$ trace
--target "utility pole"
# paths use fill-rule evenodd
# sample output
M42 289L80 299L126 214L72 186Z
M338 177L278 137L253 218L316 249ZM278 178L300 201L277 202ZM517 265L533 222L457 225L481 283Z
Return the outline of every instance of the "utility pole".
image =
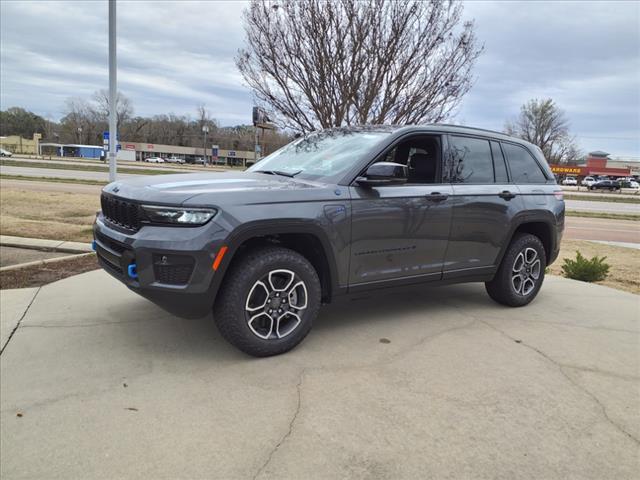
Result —
M116 46L116 0L109 0L109 181L112 182L116 180L116 176L117 144L118 140L117 129L117 111L116 107L117 95L117 77Z

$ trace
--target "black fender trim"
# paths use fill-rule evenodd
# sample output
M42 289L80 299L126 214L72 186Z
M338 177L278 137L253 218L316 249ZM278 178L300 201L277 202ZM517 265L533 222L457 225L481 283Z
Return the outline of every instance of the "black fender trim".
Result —
M517 214L512 221L510 230L496 260L496 266L500 265L517 229L523 225L530 223L542 223L547 224L551 232L550 241L550 258L547 259L547 265L549 265L556 259L559 248L557 236L553 234L557 228L556 217L550 211L542 210L535 210L533 211L528 211Z
M232 231L225 241L224 244L228 249L213 277L209 292L213 301L217 293L231 263L241 245L253 238L264 236L283 234L310 234L317 238L322 246L329 270L329 278L327 295L329 299L334 296L343 293L347 289L339 286L338 272L334 253L329 240L323 228L315 222L310 220L290 219L280 220L260 220L243 224Z

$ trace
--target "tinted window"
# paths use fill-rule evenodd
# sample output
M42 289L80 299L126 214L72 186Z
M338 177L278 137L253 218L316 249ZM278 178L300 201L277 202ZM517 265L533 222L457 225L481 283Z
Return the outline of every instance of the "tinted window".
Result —
M512 181L516 183L546 183L546 178L535 160L527 150L519 146L511 144L503 143L502 146L508 160L512 177Z
M450 136L450 143L452 166L452 183L494 183L494 177L491 152L489 141L480 139L466 137Z
M495 179L496 183L508 183L508 176L505 162L503 154L501 149L499 143L491 141L491 148L493 155L494 167Z

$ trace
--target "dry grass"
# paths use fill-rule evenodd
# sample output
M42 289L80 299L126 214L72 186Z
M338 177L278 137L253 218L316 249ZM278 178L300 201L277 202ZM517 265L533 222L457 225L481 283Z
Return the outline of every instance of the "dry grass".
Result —
M16 188L1 188L0 193L0 232L4 235L11 235L25 237L77 241L90 241L92 237L92 224L96 213L100 208L99 195L95 195L61 192L52 192L38 191Z
M563 263L563 258L575 258L576 251L580 251L585 257L590 258L596 255L601 257L606 256L606 262L611 266L608 277L605 280L595 283L603 285L637 294L640 294L640 250L629 248L605 245L588 241L578 240L563 240L559 257L557 261L549 267L550 273L557 275L562 275L561 267Z

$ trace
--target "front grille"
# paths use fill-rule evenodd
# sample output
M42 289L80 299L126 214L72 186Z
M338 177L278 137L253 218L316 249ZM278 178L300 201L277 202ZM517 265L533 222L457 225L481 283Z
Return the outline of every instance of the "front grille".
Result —
M130 250L130 248L123 244L111 239L100 232L96 232L95 237L99 241L107 247L116 252L120 254L127 250Z
M110 222L131 231L136 231L140 229L139 208L137 204L112 196L103 194L101 197L101 206L104 217Z

